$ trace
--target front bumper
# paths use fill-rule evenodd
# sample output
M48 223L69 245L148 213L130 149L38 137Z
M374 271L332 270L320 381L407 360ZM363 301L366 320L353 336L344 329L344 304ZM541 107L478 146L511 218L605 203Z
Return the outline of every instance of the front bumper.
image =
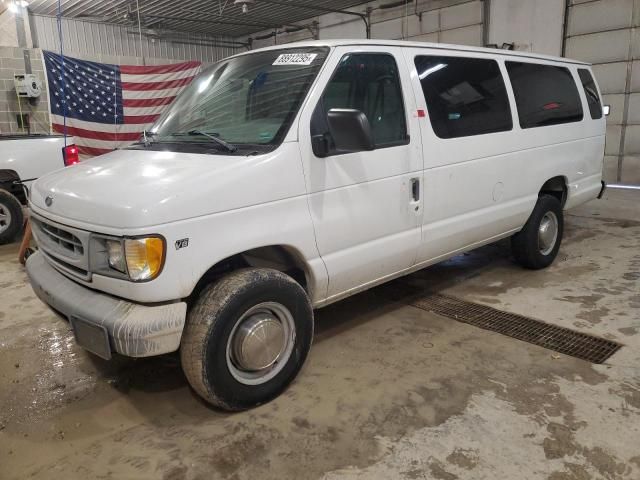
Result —
M37 296L54 309L64 315L71 321L77 341L83 347L104 358L111 358L111 350L130 357L146 357L172 352L178 349L185 322L187 306L185 302L181 302L152 306L138 304L89 289L67 278L50 265L41 253L36 252L27 259L26 268L31 285ZM109 344L103 349L98 349L94 346L101 342L100 338L86 338L92 335L98 337L101 331L106 332L105 341ZM85 325L90 327L81 329L75 326Z

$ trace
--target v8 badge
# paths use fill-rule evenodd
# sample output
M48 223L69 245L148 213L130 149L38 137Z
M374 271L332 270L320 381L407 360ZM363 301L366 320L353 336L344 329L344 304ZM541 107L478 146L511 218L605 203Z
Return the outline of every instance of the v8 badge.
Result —
M175 249L177 250L188 247L189 242L189 238L186 238L178 240L175 243Z

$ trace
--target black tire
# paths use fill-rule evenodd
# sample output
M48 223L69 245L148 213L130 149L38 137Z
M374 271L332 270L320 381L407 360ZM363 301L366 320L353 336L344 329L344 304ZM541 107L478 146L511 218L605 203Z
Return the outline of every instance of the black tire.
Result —
M517 262L527 269L542 269L548 267L555 259L559 250L563 234L563 214L561 205L558 199L552 195L542 194L539 197L532 213L521 231L511 237L511 245L513 254ZM539 236L539 230L544 219L546 221L553 220L553 215L557 221L557 234L552 245L541 243Z
M314 325L311 303L304 289L290 277L276 270L248 268L233 272L205 288L190 311L182 337L180 351L183 370L191 386L207 402L224 410L237 411L248 409L267 402L279 395L293 380L300 370L311 347ZM238 380L229 365L228 345L234 328L245 312L265 302L276 302L289 310L295 327L291 329L295 334L289 356L273 369L279 370L272 378L258 385L248 385Z
M14 240L23 227L24 221L22 207L17 198L5 190L0 190L0 244L5 244Z

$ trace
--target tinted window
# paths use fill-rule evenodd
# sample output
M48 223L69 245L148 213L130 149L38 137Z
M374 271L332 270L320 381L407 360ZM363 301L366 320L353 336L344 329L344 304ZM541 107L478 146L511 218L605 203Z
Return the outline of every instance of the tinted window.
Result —
M311 124L311 136L324 136L329 146L329 154L336 153L326 120L327 112L333 108L357 109L365 113L370 123L376 148L408 143L404 106L397 65L394 58L387 54L348 54L342 58L336 70L314 112Z
M510 130L512 126L512 118L505 86L497 61L471 58L436 56L417 56L415 62L432 126L437 136L441 138L451 138L483 134Z
M600 119L602 116L602 105L593 77L589 71L585 69L579 69L578 71L588 104L590 113L592 119Z
M573 78L569 70L563 67L535 64L531 63L505 62L513 88L521 127L529 128L580 121L583 117L583 113L579 94Z

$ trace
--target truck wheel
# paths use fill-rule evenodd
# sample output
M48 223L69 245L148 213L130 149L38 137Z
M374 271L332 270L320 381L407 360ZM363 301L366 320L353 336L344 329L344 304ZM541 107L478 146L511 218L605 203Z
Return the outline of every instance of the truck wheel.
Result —
M290 277L276 270L248 268L233 272L203 290L189 314L182 338L180 351L183 370L193 389L210 404L226 410L235 411L244 410L269 401L279 395L293 380L301 368L308 354L313 338L313 313L310 301L304 289Z
M8 192L4 190L0 190L0 244L4 244L13 240L22 228L24 220L22 210L22 206L16 198Z
M563 214L561 205L556 197L544 194L539 197L532 213L522 230L511 237L511 245L515 259L523 266L530 269L540 269L545 268L551 264L557 255L563 235Z

